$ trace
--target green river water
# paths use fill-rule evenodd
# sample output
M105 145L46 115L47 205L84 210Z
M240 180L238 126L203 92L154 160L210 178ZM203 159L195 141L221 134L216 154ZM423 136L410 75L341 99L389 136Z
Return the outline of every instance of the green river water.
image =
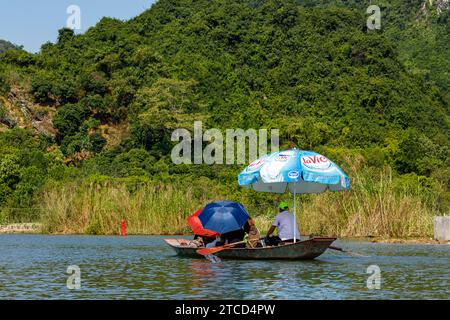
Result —
M257 299L450 299L450 245L417 245L387 244L353 241L336 241L335 245L364 254L368 257L354 257L330 250L313 261L233 261L223 260L216 264L204 259L179 258L163 241L163 237L54 236L32 235L0 235L0 299L242 299L246 300ZM80 271L80 289L67 288L67 281L70 276L67 272L68 266L77 266ZM379 276L379 289L375 280ZM69 286L75 282L69 280Z

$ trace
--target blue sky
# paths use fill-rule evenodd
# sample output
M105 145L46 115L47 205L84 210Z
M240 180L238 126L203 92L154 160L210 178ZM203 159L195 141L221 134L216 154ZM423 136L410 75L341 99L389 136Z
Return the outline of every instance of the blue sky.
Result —
M0 0L0 39L4 39L19 45L23 45L25 50L32 52L36 52L40 50L40 46L48 41L55 42L58 34L58 29L66 26L66 22L69 16L66 9L71 5L76 5L80 7L81 13L81 29L75 32L80 33L85 32L88 28L96 24L102 17L106 16L126 20L134 17L150 7L156 0L37 0L33 1L27 0Z

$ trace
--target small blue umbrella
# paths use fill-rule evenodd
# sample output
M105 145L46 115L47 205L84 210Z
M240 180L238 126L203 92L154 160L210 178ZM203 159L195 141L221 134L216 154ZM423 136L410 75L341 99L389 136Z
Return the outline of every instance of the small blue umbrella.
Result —
M212 202L206 205L198 217L202 223L203 227L221 234L241 229L250 217L247 211L243 205L235 202L225 200L225 201Z

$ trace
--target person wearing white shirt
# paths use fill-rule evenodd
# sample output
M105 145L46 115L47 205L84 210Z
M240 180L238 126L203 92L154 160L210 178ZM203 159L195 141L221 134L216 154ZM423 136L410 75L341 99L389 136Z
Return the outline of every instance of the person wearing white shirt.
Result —
M294 229L295 221L294 216L289 210L288 203L283 201L279 205L279 214L276 216L274 221L268 232L265 240L267 245L277 245L282 242L284 243L293 242L294 240L294 231L295 229L295 239L298 240L300 239L300 233L296 225ZM278 236L271 236L276 229L278 229Z

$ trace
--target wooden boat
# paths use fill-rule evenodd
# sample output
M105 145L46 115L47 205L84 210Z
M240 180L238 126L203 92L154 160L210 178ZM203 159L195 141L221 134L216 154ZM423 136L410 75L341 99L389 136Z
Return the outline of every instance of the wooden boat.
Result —
M214 254L223 259L261 259L259 260L274 259L301 260L312 260L324 253L329 246L337 239L335 238L315 237L313 238L292 243L278 246L255 248L228 248ZM186 239L165 239L165 241L170 247L174 249L177 255L187 257L202 258L204 257L196 252L199 248L193 247L190 246L191 241Z

